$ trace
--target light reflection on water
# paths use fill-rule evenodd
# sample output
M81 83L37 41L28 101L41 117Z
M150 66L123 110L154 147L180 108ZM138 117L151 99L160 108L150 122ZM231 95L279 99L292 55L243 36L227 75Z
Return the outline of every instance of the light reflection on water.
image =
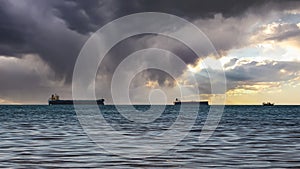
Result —
M187 137L174 148L158 156L146 158L121 158L115 155L111 154L100 148L88 137L81 127L72 106L0 106L0 167L18 168L19 167L32 168L43 167L41 168L53 167L57 168L62 167L71 168L78 167L115 168L152 168L169 167L188 168L211 167L226 167L235 168L247 167L251 168L266 167L272 168L277 167L300 167L300 107L296 106L277 106L273 107L251 106L226 106L222 119L217 129L213 135L206 143L201 144L197 141L208 111L208 108L202 108L199 113L197 121ZM104 117L117 130L123 130L132 135L138 135L150 131L159 133L165 130L175 121L178 114L174 106L167 106L166 110L159 119L147 124L137 124L129 121L117 113L113 106L102 107ZM147 110L146 106L139 106L138 109L143 110ZM126 105L122 108L126 109Z

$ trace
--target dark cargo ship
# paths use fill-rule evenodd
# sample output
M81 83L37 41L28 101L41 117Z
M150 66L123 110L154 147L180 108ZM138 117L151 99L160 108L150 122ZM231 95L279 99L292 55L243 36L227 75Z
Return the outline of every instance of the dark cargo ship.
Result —
M53 95L49 98L48 103L50 105L71 105L75 104L88 105L96 104L100 105L104 105L104 101L105 101L104 99L92 100L60 100L58 95L54 94L56 95Z
M262 105L265 106L274 106L274 103L268 102L263 102Z
M189 104L194 104L205 105L209 105L208 101L182 101L177 98L176 98L174 102L174 105Z

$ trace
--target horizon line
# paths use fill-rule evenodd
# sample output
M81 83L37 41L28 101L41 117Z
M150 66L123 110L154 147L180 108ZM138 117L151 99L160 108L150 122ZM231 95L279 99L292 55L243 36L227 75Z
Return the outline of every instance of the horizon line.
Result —
M44 106L42 105L48 106L48 104L44 103L4 103L0 103L0 106ZM126 103L118 104L114 104L108 103L103 105L119 105L123 106L128 105L128 106L133 105L143 105L148 106L152 105L156 106L166 106L175 105L171 103L169 104L152 104L140 103L130 104ZM209 104L209 106L262 106L262 104ZM289 104L274 104L274 106L300 106L300 102L299 104L291 104L287 103Z

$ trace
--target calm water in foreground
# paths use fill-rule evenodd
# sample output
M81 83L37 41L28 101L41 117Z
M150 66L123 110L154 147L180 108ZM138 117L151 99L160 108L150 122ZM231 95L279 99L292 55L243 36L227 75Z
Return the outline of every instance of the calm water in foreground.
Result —
M181 142L170 150L160 155L146 158L124 158L110 153L102 149L93 142L84 131L79 122L75 112L73 106L0 106L0 168L81 168L85 167L106 168L162 168L166 167L175 168L204 168L208 167L243 168L258 168L262 167L275 168L285 168L289 167L300 168L300 106L276 106L272 107L252 106L226 106L220 123L216 130L207 142L203 143L198 143L198 138L207 115L208 108L203 108L199 111L198 116L193 128ZM136 135L153 130L159 133L165 130L175 121L178 114L173 106L167 106L165 111L158 120L144 124L139 124L133 123L127 120L116 111L113 106L105 106L101 108L104 116L108 122L111 122L116 130L123 130ZM147 106L137 106L137 109L144 110L148 109ZM122 108L126 110L126 105ZM122 144L122 140L118 141Z

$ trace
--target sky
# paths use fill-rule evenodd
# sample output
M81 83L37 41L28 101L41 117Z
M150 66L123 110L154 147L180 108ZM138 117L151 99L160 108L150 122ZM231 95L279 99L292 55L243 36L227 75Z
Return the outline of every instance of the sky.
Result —
M178 94L178 83L182 83L196 87L200 91L201 99L210 100L218 96L210 91L211 85L207 75L207 69L217 74L220 70L203 66L203 61L213 62L217 61L222 64L226 79L226 104L260 104L266 101L270 101L279 104L300 104L300 1L278 0L200 0L131 0L127 1L117 0L12 0L0 0L0 104L46 104L49 97L53 92L66 99L72 98L72 77L75 63L81 49L92 34L106 24L120 17L140 12L163 12L181 17L197 26L209 39L219 54L205 53L201 56L196 56L187 46L173 39L159 35L146 34L128 38L119 43L109 51L100 65L96 80L96 96L105 98L107 103L112 103L110 88L111 80L115 70L122 60L132 53L147 48L160 48L170 51L180 57L188 66L181 67L170 61L169 65L174 77L160 70L149 70L138 73L132 81L129 92L132 103L140 104L149 102L149 93L156 89L162 89L166 92L167 102L171 103ZM192 84L188 75L191 71L195 76L198 85ZM194 100L193 89L190 96L181 99L185 100ZM153 95L152 100L161 101L162 97ZM193 38L193 35L187 32L185 36ZM147 60L140 59L140 65Z

